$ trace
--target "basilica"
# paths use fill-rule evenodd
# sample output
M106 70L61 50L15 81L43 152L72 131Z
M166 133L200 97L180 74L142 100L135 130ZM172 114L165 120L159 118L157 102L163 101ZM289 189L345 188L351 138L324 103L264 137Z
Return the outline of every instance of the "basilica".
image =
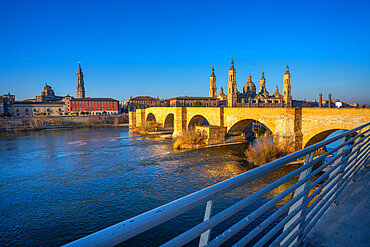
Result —
M237 89L236 76L236 71L234 67L234 62L232 58L231 65L228 75L228 88L227 95L225 95L222 86L219 93L217 96L216 77L212 66L212 73L210 77L209 97L216 98L216 96L219 100L219 105L223 106L222 105L230 107L292 107L291 83L290 82L291 78L288 65L286 67L286 71L283 77L283 93L281 96L277 86L274 94L270 95L266 87L266 80L264 76L264 72L262 72L262 76L260 80L260 86L257 94L256 86L253 82L250 72L248 76L248 81L244 85L242 93Z

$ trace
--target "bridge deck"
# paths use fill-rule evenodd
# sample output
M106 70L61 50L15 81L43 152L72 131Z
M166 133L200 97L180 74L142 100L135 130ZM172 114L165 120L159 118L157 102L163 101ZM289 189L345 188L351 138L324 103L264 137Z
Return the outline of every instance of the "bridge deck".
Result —
M358 173L356 182L351 182L337 198L338 206L332 205L312 229L305 241L308 246L323 247L330 246L357 246L355 247L369 246L370 240L370 209L369 205L370 201L370 167L368 162L367 167L361 169Z

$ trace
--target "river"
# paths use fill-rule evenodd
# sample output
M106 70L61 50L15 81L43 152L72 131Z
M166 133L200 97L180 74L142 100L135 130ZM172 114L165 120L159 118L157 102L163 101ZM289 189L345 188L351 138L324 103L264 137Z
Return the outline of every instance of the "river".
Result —
M68 130L58 130L5 134L0 134L0 246L54 246L64 244L196 191L247 171L253 168L243 158L244 144L209 148L187 151L177 151L172 148L173 139L154 137L131 136L128 132L128 128L83 128ZM199 207L155 229L123 244L123 246L149 246L158 245L175 234L183 231L193 225L202 221L204 207ZM264 177L253 184L246 185L216 200L214 212L217 212L287 172L296 168L292 166ZM260 205L275 194L271 193L262 200L256 202L231 219L235 221ZM220 233L220 229L215 228L212 233ZM190 247L196 244L192 241Z

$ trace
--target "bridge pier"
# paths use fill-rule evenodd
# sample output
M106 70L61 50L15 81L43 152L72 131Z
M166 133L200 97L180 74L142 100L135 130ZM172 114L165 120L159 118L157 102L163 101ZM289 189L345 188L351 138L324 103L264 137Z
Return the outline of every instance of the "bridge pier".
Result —
M273 135L279 142L285 144L289 143L294 146L294 151L302 149L303 138L302 129L302 108L284 108L283 114L280 114L275 117L275 124L276 122L275 129Z
M129 112L129 127L131 128L135 128L136 126L136 112Z
M137 109L136 112L136 125L137 127L142 126L144 125L146 121L145 110L146 109Z
M283 144L284 145L293 145L293 150L291 151L297 151L301 149L302 149L303 137L302 133L296 133L278 132L274 132L273 134L273 138L278 140L278 142Z
M185 131L187 130L187 114L186 107L176 107L174 117L174 128L173 137L179 136L180 135Z

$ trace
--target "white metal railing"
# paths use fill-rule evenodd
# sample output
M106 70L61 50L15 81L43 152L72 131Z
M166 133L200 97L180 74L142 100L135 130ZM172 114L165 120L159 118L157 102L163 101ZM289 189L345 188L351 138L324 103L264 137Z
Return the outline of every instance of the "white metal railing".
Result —
M264 213L289 195L294 193L293 197L282 205L275 211L240 239L234 246L243 246L254 240L256 246L262 246L267 244L273 246L298 246L317 221L362 166L367 164L370 152L370 122L359 127L301 150L289 155L204 189L129 219L67 244L66 246L112 246L129 239L143 232L201 205L207 204L203 221L162 245L163 246L181 246L200 236L199 246L220 246ZM215 199L243 185L301 158L305 156L303 165L213 216L212 214L213 205ZM298 181L282 192L265 203L214 238L210 239L212 229L252 203L260 199L265 195L298 175ZM338 140L342 142L330 151L315 158L315 152L319 149ZM268 228L268 232L256 240L256 236ZM281 220L276 224L272 225L277 219ZM312 165L316 165L314 170Z

